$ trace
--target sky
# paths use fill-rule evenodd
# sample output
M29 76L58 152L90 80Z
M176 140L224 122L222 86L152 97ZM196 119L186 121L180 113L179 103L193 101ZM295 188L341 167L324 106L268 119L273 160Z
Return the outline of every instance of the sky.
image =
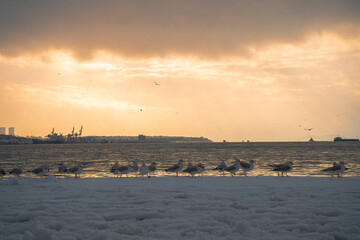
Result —
M303 141L312 137L316 140L331 140L338 135L349 138L360 138L360 2L347 0L273 0L267 1L233 0L217 1L209 0L97 1L93 0L63 1L19 1L5 0L0 3L0 127L15 127L15 134L22 136L46 136L54 127L56 132L67 134L83 125L83 135L134 136L139 134L152 135L207 137L214 141Z

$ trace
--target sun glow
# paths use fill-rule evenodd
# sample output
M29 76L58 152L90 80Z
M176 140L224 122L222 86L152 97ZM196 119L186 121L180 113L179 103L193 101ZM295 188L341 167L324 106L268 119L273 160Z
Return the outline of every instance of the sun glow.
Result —
M287 139L291 136L297 139L305 139L309 137L298 125L306 117L320 136L335 134L339 131L351 132L360 116L352 116L356 107L360 106L359 99L358 69L360 44L346 41L328 34L311 36L304 42L293 44L276 44L252 51L251 57L231 57L219 59L200 59L175 55L167 57L133 59L120 57L108 52L98 52L89 60L77 60L70 52L54 51L11 58L0 57L0 73L2 88L0 92L1 103L0 107L1 111L10 113L3 118L10 123L18 122L17 115L8 109L13 108L21 109L24 115L31 116L31 109L35 106L42 112L61 112L61 118L43 117L44 121L28 118L34 126L39 122L48 129L57 124L62 118L73 119L87 126L90 134L135 134L140 133L158 135L186 135L205 136L215 140L229 139L238 140L244 139L263 140L271 139L275 135L279 140ZM341 124L338 120L323 122L326 116L318 112L329 104L333 107L327 111L328 115L340 114L344 117ZM99 128L99 119L107 122L109 130L105 132L104 128ZM35 134L32 130L18 130L23 135ZM98 115L107 116L107 121ZM282 130L286 125L286 131Z

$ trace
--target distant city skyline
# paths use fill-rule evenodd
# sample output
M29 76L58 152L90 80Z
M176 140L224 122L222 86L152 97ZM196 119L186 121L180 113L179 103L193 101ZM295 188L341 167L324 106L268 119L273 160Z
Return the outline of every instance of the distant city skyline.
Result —
M15 129L14 127L10 127L8 128L8 132L6 132L6 127L0 127L0 134L15 136Z
M215 141L280 141L307 140L311 137L317 140L329 140L338 135L350 138L360 138L360 29L360 2L353 0L338 1L334 0L303 1L291 0L257 1L177 1L69 1L31 2L21 1L0 1L0 126L16 128L16 136L46 136L54 127L56 132L66 134L84 125L84 135L160 136L203 136Z

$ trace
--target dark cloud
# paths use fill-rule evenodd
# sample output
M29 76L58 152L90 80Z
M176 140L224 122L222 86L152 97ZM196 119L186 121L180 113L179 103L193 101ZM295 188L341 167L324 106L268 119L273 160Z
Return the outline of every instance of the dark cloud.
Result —
M100 1L95 0L29 1L19 1L5 0L0 2L0 54L9 56L29 52L34 52L52 49L61 49L70 51L80 58L89 58L97 50L107 50L128 57L146 57L163 56L169 54L194 55L200 57L218 57L235 54L246 54L248 46L257 46L277 42L292 42L302 40L309 33L328 31L332 31L347 37L359 36L360 10L360 1L354 0L318 0L312 1L302 0L244 1L180 0L165 0L141 1L137 0L121 1L110 0Z

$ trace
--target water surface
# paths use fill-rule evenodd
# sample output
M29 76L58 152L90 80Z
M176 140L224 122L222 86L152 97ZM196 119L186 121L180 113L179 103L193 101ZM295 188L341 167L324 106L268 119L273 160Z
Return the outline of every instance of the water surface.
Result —
M277 174L268 167L269 164L291 161L295 164L291 176L327 176L321 170L332 165L332 162L344 161L349 169L344 176L360 176L360 142L354 142L270 142L264 143L256 142L248 143L141 143L81 144L39 145L18 145L0 146L0 167L9 170L19 165L26 171L47 163L51 168L52 174L56 174L58 163L64 163L69 167L81 162L88 164L84 173L84 177L113 177L109 170L116 160L121 165L126 165L137 160L140 166L143 162L148 164L154 161L158 164L157 176L167 176L172 175L163 170L182 159L186 162L190 161L196 163L201 162L206 166L205 176L218 176L217 172L211 171L221 160L225 160L227 164L231 164L236 157L246 161L256 160L255 170L251 172L249 176L273 176ZM25 173L23 177L31 177L31 173Z

